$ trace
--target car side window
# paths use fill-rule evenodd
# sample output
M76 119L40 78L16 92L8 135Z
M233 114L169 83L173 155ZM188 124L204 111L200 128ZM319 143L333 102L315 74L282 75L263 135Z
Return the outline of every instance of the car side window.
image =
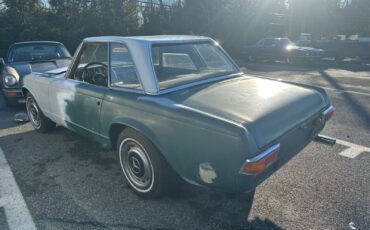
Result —
M276 42L275 39L266 39L264 43L264 46L267 47L271 47L276 46Z
M96 85L103 86L108 86L108 43L93 43L91 44L86 44L82 49L81 53L77 62L74 68L74 72L71 77L76 80Z
M117 43L111 43L110 54L110 78L111 76L110 82L112 87L126 88L135 89L140 89L142 88L139 80L137 74L136 70L135 65L128 49L125 45Z

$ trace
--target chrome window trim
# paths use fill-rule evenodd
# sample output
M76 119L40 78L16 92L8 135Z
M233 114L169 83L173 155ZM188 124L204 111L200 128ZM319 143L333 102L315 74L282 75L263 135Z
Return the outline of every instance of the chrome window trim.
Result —
M239 66L236 63L226 51L215 41L211 39L206 39L208 40L193 41L171 42L159 43L155 43L151 42L149 46L150 63L152 67L152 71L155 78L157 93L154 94L156 95L160 95L168 93L198 85L211 82L226 79L231 77L220 76L204 80L201 80L169 88L163 89L161 89L159 83L158 79L157 74L154 67L152 50L153 46L167 46L176 45L199 44L212 44L224 54L228 60L234 67L235 68L237 73L231 74L227 76L234 75L240 75L241 73Z
M75 53L79 55L74 55L71 61L71 64L67 70L66 75L65 73L65 78L67 79L71 79L70 76L70 75L72 71L72 70L76 64L75 65L76 59L80 56L80 52L84 44L84 42L82 42L78 47L75 52Z
M108 74L108 88L121 91L128 92L133 92L142 94L146 94L146 92L140 76L137 70L137 66L134 59L132 58L131 51L129 47L125 42L121 41L110 41L112 42L107 42L109 43L108 48L108 69L109 67ZM111 83L111 45L113 44L119 44L124 45L127 49L129 53L131 59L134 65L135 72L139 82L141 89L134 89L126 87L120 87L112 86Z
M110 86L109 89L116 91L126 92L131 93L136 93L141 95L145 95L146 93L145 94L143 90L133 89L120 87Z
M245 73L240 72L238 73L236 73L212 78L198 81L170 88L162 90L161 90L157 93L154 95L161 95L173 92L180 90L189 88L195 86L201 85L203 84L215 82L223 80L230 79L236 77L241 76Z
M150 57L150 62L151 68L154 78L155 82L156 92L159 93L161 91L160 88L158 79L156 73L154 66L152 50L153 45L154 45L156 44L149 43L147 47Z
M246 175L251 175L244 172L243 171L243 170L247 164L252 163L254 163L264 158L275 151L280 149L281 144L279 143L272 146L261 153L252 158L246 160L243 164L239 171L239 174Z
M125 45L129 51L134 64L136 73L142 88L140 90L121 87L117 87L111 86L111 73L109 69L108 74L108 88L114 90L122 91L125 92L138 93L146 95L161 95L188 88L199 85L218 81L242 75L243 74L240 69L236 63L229 55L217 42L212 39L208 38L192 40L180 41L152 41L146 42L147 44L143 46L145 53L150 55L147 64L152 66L148 69L149 78L155 78L149 81L151 82L143 82L143 77L139 72L137 66L137 60L133 58L132 54L132 50L128 42L112 37L114 38L94 39L84 39L77 49L75 54L80 54L73 56L72 63L67 70L65 76L66 79L70 79L72 71L75 67L75 62L80 56L81 49L87 44L94 43L106 43L108 47L108 53L107 51L109 67L110 65L110 61L111 43L116 43ZM222 52L236 69L239 73L238 72L225 76L216 77L209 79L197 81L186 84L173 87L162 90L160 89L157 77L155 72L152 55L152 45L172 45L191 44L193 43L213 43Z
M106 44L107 46L107 63L109 63L109 42L101 41L83 41L76 50L74 53L79 55L74 55L72 61L71 59L71 64L68 69L66 73L65 78L71 79L70 76L70 75L72 71L76 66L77 65L76 60L80 58L82 54L81 55L81 50L85 47L90 44ZM108 80L109 78L109 72L108 74ZM78 81L81 82L83 81Z

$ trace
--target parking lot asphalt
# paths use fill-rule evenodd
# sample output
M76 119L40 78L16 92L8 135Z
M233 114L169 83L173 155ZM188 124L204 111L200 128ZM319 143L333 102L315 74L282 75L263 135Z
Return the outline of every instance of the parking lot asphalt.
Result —
M312 143L281 169L257 188L252 210L247 220L243 197L233 197L213 190L184 185L171 194L159 200L142 199L133 194L124 179L115 153L103 149L96 144L61 127L48 134L39 134L34 131L29 123L17 124L12 120L15 114L25 108L7 108L0 97L0 146L14 176L9 178L15 180L21 195L15 202L2 203L0 198L0 229L12 229L14 218L10 220L9 213L14 212L22 217L29 212L37 229L281 229L349 229L350 222L358 229L370 229L370 119L370 65L339 65L289 66L282 64L250 64L242 62L238 62L246 74L317 86L325 88L333 104L337 109L337 115L326 127L322 134L338 139L339 144L332 147L316 143ZM19 206L22 202L22 197L26 205Z

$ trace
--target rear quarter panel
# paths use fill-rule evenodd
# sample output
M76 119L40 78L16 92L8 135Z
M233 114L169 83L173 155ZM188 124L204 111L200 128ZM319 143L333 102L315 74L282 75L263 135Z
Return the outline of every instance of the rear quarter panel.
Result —
M145 96L136 94L120 92L111 90L107 95L103 104L101 114L102 119L103 135L109 135L109 129L112 124L119 123L136 129L153 142L175 171L181 176L185 178L189 181L214 187L230 190L235 188L236 184L236 176L242 164L246 158L244 151L246 151L245 145L241 138L245 133L241 128L221 120L213 118L201 113L195 113L175 104L168 98L156 96ZM216 176L212 183L208 183L201 179L200 174L200 164L209 163L214 169Z

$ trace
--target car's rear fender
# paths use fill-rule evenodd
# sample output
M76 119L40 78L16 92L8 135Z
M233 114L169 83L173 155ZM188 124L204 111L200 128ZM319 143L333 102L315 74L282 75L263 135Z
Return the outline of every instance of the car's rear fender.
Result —
M193 183L228 190L236 186L236 177L241 167L248 155L249 150L246 146L246 139L247 135L243 136L244 130L240 127L236 127L219 121L215 121L215 118L208 117L204 114L198 114L180 109L170 109L155 105L148 101L144 102L136 101L135 109L127 99L131 96L127 95L117 104L110 100L104 101L101 115L102 119L103 135L109 135L115 139L120 132L119 125L123 129L127 127L133 128L142 134L150 140L162 154L169 164L180 176ZM209 124L215 124L214 130L209 128ZM110 144L115 145L116 140L112 139ZM256 149L256 146L249 146ZM234 132L234 136L229 134Z

